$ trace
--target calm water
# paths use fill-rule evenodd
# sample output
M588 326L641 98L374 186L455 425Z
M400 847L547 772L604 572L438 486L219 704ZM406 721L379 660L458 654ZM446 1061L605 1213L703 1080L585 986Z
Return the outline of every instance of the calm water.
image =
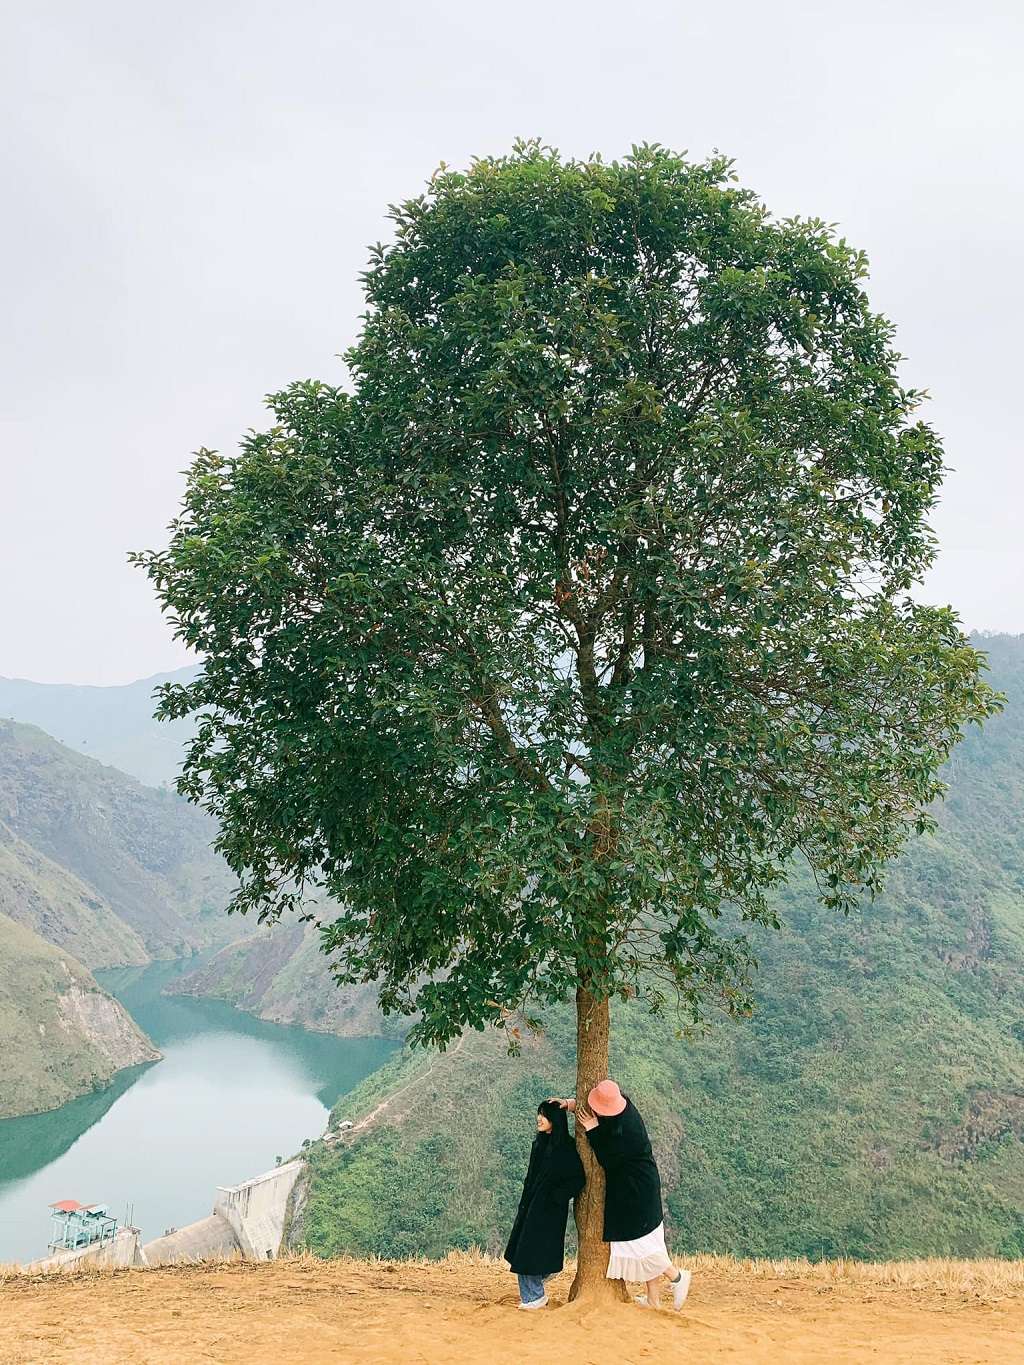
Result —
M292 1156L304 1138L319 1136L334 1102L385 1061L396 1045L381 1039L343 1039L270 1024L218 1002L162 995L163 987L178 974L195 968L195 961L95 973L103 985L122 1002L164 1055L162 1062L120 1073L112 1086L46 1114L0 1121L0 1262L26 1260L44 1254L49 1234L48 1204L64 1199L103 1203L122 1219L128 1205L146 1240L210 1214L215 1186L236 1184L274 1166L276 1156Z

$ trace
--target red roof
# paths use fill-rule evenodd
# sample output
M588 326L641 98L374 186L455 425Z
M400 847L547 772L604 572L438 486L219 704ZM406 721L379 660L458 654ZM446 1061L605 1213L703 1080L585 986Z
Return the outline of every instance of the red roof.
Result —
M57 1211L64 1212L87 1211L96 1207L95 1205L84 1205L75 1200L64 1200L50 1205L49 1207Z

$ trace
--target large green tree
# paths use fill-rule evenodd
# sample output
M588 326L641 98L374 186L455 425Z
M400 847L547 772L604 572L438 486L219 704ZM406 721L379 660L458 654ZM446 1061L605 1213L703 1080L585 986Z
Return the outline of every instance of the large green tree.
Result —
M575 994L578 1013L578 1095L608 1073L609 999L637 995L696 1020L711 1001L747 1009L750 965L742 921L774 922L771 891L798 857L812 867L825 905L841 911L878 886L881 873L942 791L936 774L967 721L982 719L996 704L953 613L909 596L935 552L927 520L944 470L939 439L913 415L921 397L900 381L891 325L868 307L865 259L818 220L775 220L719 158L696 164L651 145L616 163L568 161L532 142L506 156L436 173L424 195L394 208L395 240L374 250L365 279L367 311L345 386L298 382L270 400L276 423L229 456L200 451L167 550L140 556L182 638L205 658L197 680L165 692L165 716L202 715L179 785L220 820L219 846L240 878L236 907L272 917L326 893L344 908L323 936L340 981L377 980L384 1010L416 1013L413 1039L431 1045ZM580 1207L581 1286L596 1291L608 1261L600 1240L601 1178L594 1170Z

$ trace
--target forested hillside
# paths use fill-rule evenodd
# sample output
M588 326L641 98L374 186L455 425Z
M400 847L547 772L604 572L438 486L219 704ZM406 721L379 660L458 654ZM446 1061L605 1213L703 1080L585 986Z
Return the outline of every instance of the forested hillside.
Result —
M648 1117L665 1180L671 1239L679 1250L716 1250L741 1254L882 1257L927 1254L1024 1256L1024 636L977 640L990 654L993 683L1008 693L1008 710L958 748L947 775L951 788L936 834L918 840L892 872L885 896L845 920L821 909L798 871L779 902L783 931L758 935L758 1009L748 1021L715 1020L706 1037L680 1041L671 1022L619 1004L613 1011L613 1071ZM573 1035L566 1011L551 1014L546 1033L514 1060L504 1056L498 1039L476 1035L429 1067L423 1055L406 1055L345 1101L335 1118L371 1111L392 1092L396 1097L358 1138L314 1150L311 1195L297 1235L318 1252L440 1253L448 1247L477 1243L499 1252L513 1213L539 1098L570 1086Z
M58 865L13 833L8 826L0 822L0 911L51 943L70 952L89 968L146 963L150 958L139 935L118 917L107 901L73 873Z
M7 827L0 840L5 875L0 876L1 895L7 912L58 944L77 942L90 965L106 965L187 954L237 938L247 928L222 914L233 884L228 868L212 851L213 822L172 792L145 787L127 775L69 750L35 727L0 720L0 825ZM92 930L82 928L91 916Z

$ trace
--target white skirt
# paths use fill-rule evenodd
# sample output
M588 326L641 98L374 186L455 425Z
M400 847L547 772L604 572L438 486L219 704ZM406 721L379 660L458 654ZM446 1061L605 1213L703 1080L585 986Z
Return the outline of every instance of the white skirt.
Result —
M663 1222L639 1239L611 1242L607 1278L624 1280L639 1283L655 1279L672 1268L673 1264L666 1248Z

